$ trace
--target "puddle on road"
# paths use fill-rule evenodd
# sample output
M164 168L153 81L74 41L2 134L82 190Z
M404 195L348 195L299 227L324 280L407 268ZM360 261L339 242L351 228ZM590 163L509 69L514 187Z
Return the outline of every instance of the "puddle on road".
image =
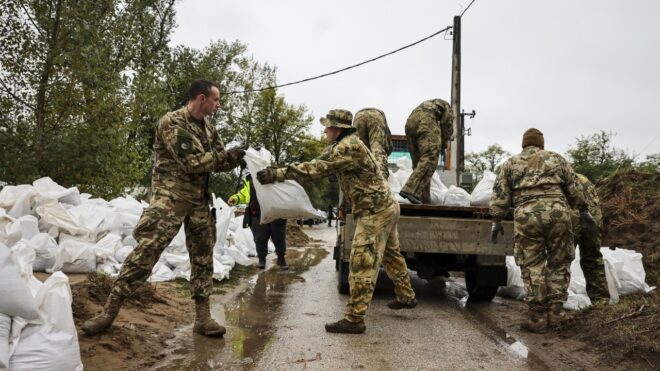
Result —
M295 282L305 282L301 274L322 261L329 253L323 248L313 247L301 251L290 249L286 252L290 270L282 271L276 266L253 277L247 289L236 297L234 301L224 307L224 322L227 332L221 340L192 334L192 325L177 329L175 338L168 343L168 350L164 352L165 358L151 369L156 370L228 370L250 370L262 351L268 349L274 338L275 331L274 324L277 319L288 285Z

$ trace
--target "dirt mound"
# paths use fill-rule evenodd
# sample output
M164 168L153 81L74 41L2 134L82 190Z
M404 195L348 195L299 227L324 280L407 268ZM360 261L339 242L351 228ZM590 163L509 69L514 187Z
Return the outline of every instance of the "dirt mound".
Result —
M598 192L601 199L601 207L603 212L604 226L603 246L615 246L633 250L642 253L644 264L648 274L647 280L650 285L656 285L660 283L659 269L660 249L658 249L658 237L660 233L660 173L647 173L634 170L624 170L600 182L598 186Z
M308 235L304 233L300 225L296 224L295 221L288 221L286 227L286 245L289 246L303 247L314 241Z
M599 183L597 188L600 199L604 222L603 246L614 246L642 252L647 284L658 287L660 280L658 238L660 230L660 173L646 173L630 169L621 171ZM614 305L599 304L577 313L576 319L560 330L563 335L579 338L593 345L615 364L626 359L637 361L644 368L654 369L660 365L660 332L657 327L660 322L660 296L656 290L648 294L642 294L623 296L618 304Z

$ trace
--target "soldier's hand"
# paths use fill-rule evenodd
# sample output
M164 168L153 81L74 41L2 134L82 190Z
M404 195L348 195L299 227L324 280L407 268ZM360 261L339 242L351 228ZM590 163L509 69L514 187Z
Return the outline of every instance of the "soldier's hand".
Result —
M226 151L227 158L230 163L234 164L239 165L245 155L246 151L241 148L233 148Z
M236 200L233 198L231 198L227 201L228 205L233 206L236 204Z
M258 181L262 184L269 184L278 181L277 176L277 168L273 167L270 167L257 172L257 177Z
M497 244L497 237L498 233L502 235L504 235L504 229L502 223L498 220L494 220L492 224L491 231L491 242L495 244L496 242Z

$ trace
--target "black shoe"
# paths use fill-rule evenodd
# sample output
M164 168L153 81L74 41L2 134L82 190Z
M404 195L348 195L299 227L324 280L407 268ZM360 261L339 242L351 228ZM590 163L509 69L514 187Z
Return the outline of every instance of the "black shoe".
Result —
M416 307L418 303L417 299L412 299L411 301L407 303L401 302L397 300L393 300L391 301L387 304L390 309L398 310L401 309L411 309Z
M266 265L266 263L265 258L259 258L258 260L257 267L261 269L265 269Z
M351 322L345 319L338 320L340 321L330 323L326 323L325 326L326 331L332 333L343 333L360 334L365 332L366 328L364 322Z
M422 204L421 200L418 199L418 198L411 194L400 190L399 195L402 197L408 200L409 201L413 204Z
M280 268L282 270L288 270L289 268L284 257L277 259L277 264Z

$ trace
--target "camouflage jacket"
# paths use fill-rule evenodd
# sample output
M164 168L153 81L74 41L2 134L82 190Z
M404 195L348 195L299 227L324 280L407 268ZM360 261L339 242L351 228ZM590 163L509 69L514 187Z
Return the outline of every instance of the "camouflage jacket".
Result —
M395 200L387 182L379 171L373 155L357 135L351 134L342 138L337 142L326 148L322 156L311 161L298 164L294 164L278 169L277 179L291 179L302 183L316 180L336 174L342 191L352 206L352 212L357 217L373 214L383 210L392 205Z
M600 205L600 200L595 187L593 183L585 176L581 174L576 173L578 181L586 197L589 212L593 216L596 221L599 228L602 228L603 223L603 219L602 212ZM576 207L575 212L580 212Z
M154 146L155 156L152 183L152 194L158 194L166 196L173 194L190 201L198 201L208 197L208 181L209 173L213 171L225 171L237 166L227 160L223 143L213 125L205 118L202 123L193 118L185 107L176 111L168 113L160 120L156 132Z
M559 154L532 146L528 146L519 154L512 157L501 165L494 185L490 203L490 212L494 218L503 218L511 206L518 207L542 199L568 201L569 206L582 210L586 210L586 202L584 193L578 182L575 174L568 162Z
M414 120L422 124L433 122L439 126L441 131L441 139L442 147L443 149L452 138L454 133L453 120L454 122L454 113L449 103L441 99L431 99L423 102L412 111L407 120Z
M379 168L386 180L389 176L388 163L388 155L393 151L393 146L390 129L387 124L386 118L383 112L375 108L367 108L361 110L356 113L353 121L359 137L363 142L372 152L377 162Z

